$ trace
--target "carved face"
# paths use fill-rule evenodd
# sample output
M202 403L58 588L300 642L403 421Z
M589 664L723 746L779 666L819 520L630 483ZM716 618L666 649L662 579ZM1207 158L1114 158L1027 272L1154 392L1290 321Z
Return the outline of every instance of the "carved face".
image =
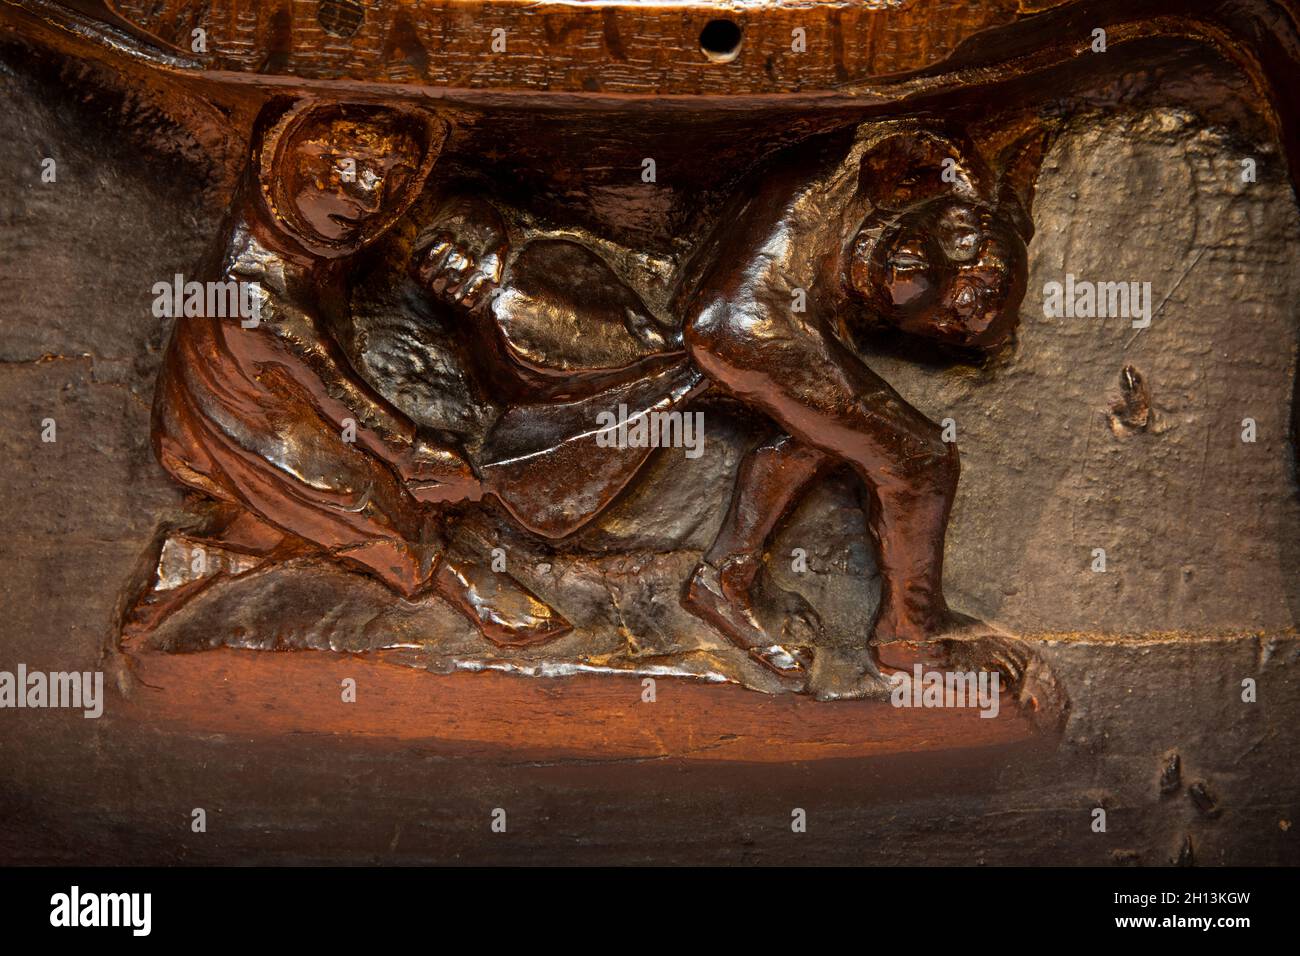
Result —
M321 237L331 242L350 243L360 240L365 223L403 195L420 163L420 148L414 139L381 123L359 124L338 118L332 122L306 122L286 151L285 191L297 216Z
M431 142L430 129L403 112L378 108L352 107L324 107L308 112L282 130L274 149L269 178L270 189L263 189L274 216L302 243L318 253L335 254L355 250L381 234L414 199L441 143Z
M1026 284L1027 254L1014 195L996 197L992 175L969 145L926 131L888 135L863 156L862 189L875 208L854 240L849 270L850 285L865 300L871 320L914 335L960 347L990 349L1002 344L1014 330Z
M885 228L861 263L854 262L855 285L868 293L879 319L906 332L960 347L993 348L1003 343L1013 331L1026 284L1026 250L1024 242L1005 217L992 207L954 198L938 198L905 213Z

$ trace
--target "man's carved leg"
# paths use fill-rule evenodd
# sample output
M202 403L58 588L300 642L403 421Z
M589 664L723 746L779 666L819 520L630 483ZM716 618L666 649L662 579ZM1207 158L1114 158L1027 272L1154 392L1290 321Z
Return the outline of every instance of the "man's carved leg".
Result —
M763 604L774 605L782 623L778 633L760 623L753 593L761 572L764 547L770 534L830 459L824 453L789 436L782 435L753 449L742 463L729 509L715 540L692 574L683 592L682 605L768 666L779 671L793 671L809 665L807 652L790 645L793 640L814 638L821 625L815 611L799 596L765 581Z
M942 560L945 529L959 474L956 447L941 441L941 431L870 370L822 324L810 315L773 310L765 312L763 324L723 302L700 312L687 326L686 340L694 360L714 382L739 399L766 412L794 437L853 467L870 490L869 530L876 544L882 580L881 602L874 628L873 642L920 641L940 636L952 621L942 594Z

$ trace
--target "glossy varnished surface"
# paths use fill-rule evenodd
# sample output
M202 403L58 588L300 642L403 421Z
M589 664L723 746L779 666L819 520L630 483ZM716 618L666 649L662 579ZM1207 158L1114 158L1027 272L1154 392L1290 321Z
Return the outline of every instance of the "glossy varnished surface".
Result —
M1294 36L1289 3L916 4L730 9L747 30L737 57L717 63L699 51L699 7L569 5L510 32L499 61L456 44L512 5L451 6L457 25L372 19L348 41L266 15L214 23L208 59L158 46L145 31L184 39L176 4L148 8L174 20L107 37L39 2L0 6L15 107L6 119L23 239L2 254L25 283L5 324L0 421L15 453L5 486L5 660L107 671L106 719L32 710L0 742L0 856L25 861L400 861L1173 862L1294 862L1296 785L1286 754L1294 719L1296 513L1287 403L1292 387L1293 209L1281 161L1295 152ZM1070 709L1005 702L1000 715L890 707L874 668L901 664L899 641L870 657L878 580L871 514L894 573L934 623L941 546L951 602L1021 633L916 650L928 662L1052 676ZM1038 321L1024 290L1072 264L1145 271L1171 292L1162 321L1144 333ZM572 437L609 387L706 410L711 458L589 456ZM154 279L227 272L275 277L260 339L197 319L168 327L134 306ZM329 150L373 151L364 190L326 189ZM958 420L963 471L950 517L951 483L933 433L945 413ZM761 57L798 16L810 23L808 59ZM806 313L781 312L790 290L763 270L766 247L810 294ZM1243 449L1231 395L1260 416L1261 442ZM26 172L47 151L61 159L57 191ZM900 520L857 498L875 473ZM60 444L35 445L31 422L58 414ZM1256 188L1227 182L1244 154L1260 159ZM1116 559L1107 575L1079 563L1100 540ZM1158 788L1172 750L1181 755L1184 790ZM959 159L961 178L934 190L934 159ZM1016 331L987 359L932 348L989 344ZM214 825L201 839L185 828L199 799ZM837 375L865 386L811 404ZM340 418L358 418L361 441L339 448ZM491 808L509 808L510 837L488 830ZM1240 704L1245 674L1260 679L1260 704ZM165 467L148 449L152 397ZM784 671L814 647L810 682ZM192 572L194 545L207 548L212 579ZM1098 804L1112 813L1109 835L1088 829ZM1105 56L1087 49L1094 26L1111 32ZM808 550L810 574L787 571L793 548ZM660 158L658 183L639 180L644 157ZM791 833L793 807L809 809L810 831ZM658 673L654 704L643 700L642 674Z
M878 758L893 755L1026 744L1045 733L1038 745L1047 748L1059 727L1057 716L1009 706L990 719L973 709L899 709L884 701L855 701L828 708L802 697L761 695L732 686L685 680L658 680L653 702L645 700L642 680L617 675L581 674L559 677L535 677L496 673L460 673L433 678L417 669L360 657L337 657L324 664L307 653L262 654L251 651L220 650L196 655L145 653L132 656L132 674L139 682L130 717L145 726L271 738L294 734L329 734L347 740L432 749L445 755L507 757L515 761L577 759L661 759L773 764L836 759ZM353 679L366 699L360 706L342 702L340 689L345 678Z

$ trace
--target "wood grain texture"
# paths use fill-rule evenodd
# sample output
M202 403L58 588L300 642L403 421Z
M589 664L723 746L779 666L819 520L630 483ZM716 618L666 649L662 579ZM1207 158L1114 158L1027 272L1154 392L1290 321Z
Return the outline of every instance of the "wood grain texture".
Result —
M1006 698L997 718L981 718L975 709L905 709L880 701L843 701L828 705L790 696L768 696L736 687L659 679L655 703L642 703L640 678L599 675L528 679L499 673L459 673L433 678L422 670L383 662L381 654L364 657L224 650L176 655L139 650L129 656L135 681L128 712L134 720L164 728L268 738L289 734L308 734L424 746L454 755L510 754L513 760L582 758L603 760L668 758L755 763L783 763L989 747L1026 742L1038 736L1032 721ZM357 702L343 703L340 683L347 677L357 681Z
M1016 0L967 3L956 0L878 0L866 3L826 2L774 2L761 5L525 2L519 0L485 3L468 0L384 0L366 5L364 18L352 36L333 35L322 26L321 3L284 1L257 3L223 0L204 5L180 0L124 0L108 4L128 23L184 55L191 55L193 29L206 30L209 51L195 55L205 69L320 79L362 79L470 88L524 87L539 90L621 93L666 92L701 94L792 91L929 66L947 56L967 35L1012 20ZM727 62L712 61L701 49L700 34L707 23L722 16L733 20L744 33L738 54ZM791 49L796 28L805 31L806 52ZM504 30L505 49L492 49L494 30Z

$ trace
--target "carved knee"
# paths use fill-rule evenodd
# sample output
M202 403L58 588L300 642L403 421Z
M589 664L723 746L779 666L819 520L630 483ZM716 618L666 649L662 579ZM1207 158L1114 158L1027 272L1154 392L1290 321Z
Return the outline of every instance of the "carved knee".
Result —
M730 363L724 361L723 356L735 349L735 343L743 334L742 323L733 306L725 300L718 299L699 309L693 309L688 313L683 330L683 339L687 352L699 368L716 380L727 381L731 367Z
M893 488L897 493L910 496L920 492L950 497L956 489L960 473L960 461L957 444L942 441L940 429L928 424L920 428L908 431L893 451L894 459L879 473L872 476L878 488L888 495L888 489Z
M925 444L926 454L919 464L924 474L929 478L928 484L946 493L951 493L957 486L960 474L960 460L957 443L953 442L944 442L939 436L939 432L936 428L933 434L927 436Z

